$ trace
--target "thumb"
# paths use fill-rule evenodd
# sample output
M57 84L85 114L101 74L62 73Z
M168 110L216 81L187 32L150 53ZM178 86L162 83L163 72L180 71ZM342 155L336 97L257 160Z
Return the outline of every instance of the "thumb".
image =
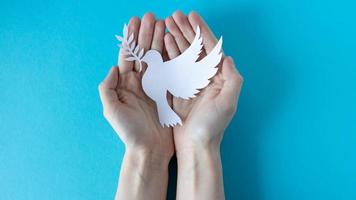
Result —
M237 100L241 90L242 82L243 84L243 79L239 72L237 70L234 63L233 59L229 56L229 57L224 58L222 66L222 76L224 80L224 84L220 94L223 99L228 99L235 103L236 103Z
M109 106L117 102L118 102L118 98L117 94L116 89L118 83L119 77L119 71L118 67L112 67L106 77L99 85L99 92L102 103L104 108Z

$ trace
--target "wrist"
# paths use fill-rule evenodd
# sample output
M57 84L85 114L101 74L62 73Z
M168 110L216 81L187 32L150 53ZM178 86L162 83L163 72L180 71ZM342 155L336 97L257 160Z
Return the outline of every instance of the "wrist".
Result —
M190 132L180 132L181 135L176 135L178 136L174 138L175 140L175 149L177 157L184 157L195 154L196 153L202 152L207 153L216 153L214 152L220 153L220 146L221 142L222 134L212 134L206 133L198 134Z
M156 171L154 170L161 171L167 169L168 169L168 165L170 160L172 156L168 154L151 149L130 148L126 148L124 157L127 162L133 167L135 168L143 166L144 167L151 170Z
M177 157L178 165L186 165L190 163L194 163L196 164L202 161L205 162L209 160L215 161L219 161L220 159L220 144L214 143L207 144L203 144L199 143L200 144L189 145L185 145L185 146L181 148L177 148L176 153Z
M178 154L177 152L178 170L177 195L177 199L224 199L223 180L221 161L220 152L220 146L216 145L212 145L210 146L199 146L202 148L196 148L187 150L183 150Z

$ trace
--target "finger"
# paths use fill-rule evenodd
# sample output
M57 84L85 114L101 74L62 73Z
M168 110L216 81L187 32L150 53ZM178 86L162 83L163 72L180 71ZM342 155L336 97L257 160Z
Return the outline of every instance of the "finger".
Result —
M127 56L122 53L121 54L122 49L120 49L119 56L119 61L118 61L120 68L120 73L122 74L133 70L134 62L128 61L125 60L126 57ZM138 32L140 25L140 19L137 17L132 17L129 22L128 29L128 33L130 36L133 32L134 36L134 41L137 41L138 36Z
M194 40L195 34L195 33L187 17L180 11L175 11L172 16L176 25L177 25L183 35L188 42L190 43Z
M161 54L163 50L164 41L165 29L165 25L164 21L157 21L155 24L155 29L153 35L153 40L151 45L151 49L153 49L159 51Z
M174 38L170 33L166 33L164 39L164 44L166 48L168 55L169 59L172 59L176 57L180 54L179 49Z
M199 26L201 31L201 35L203 39L203 44L207 54L208 53L216 46L217 40L215 36L210 29L203 19L196 13L195 12L191 12L188 17L188 19L192 27L195 29Z
M169 59L169 58L167 50L165 47L165 43L163 48L162 55L164 61L170 60Z
M184 52L189 46L190 45L188 41L185 38L172 17L167 17L165 21L168 31L173 35L175 40L176 40L176 44L177 44L180 51L180 52Z
M146 13L143 17L142 19L138 37L138 45L146 51L149 49L150 49L153 37L154 30L155 24L155 18L153 14L151 13ZM138 71L140 64L139 66L139 62L135 62L135 69ZM143 71L145 70L143 69L142 69Z
M99 92L102 103L104 108L113 105L113 104L118 102L118 96L117 98L116 88L118 83L119 77L119 71L118 67L112 67L105 79L100 83L99 88Z
M224 80L224 84L220 94L222 98L228 98L226 99L232 98L233 101L236 101L238 96L239 96L241 88L243 82L243 78L237 70L234 63L232 58L231 57L227 57L223 59L222 70L222 76Z

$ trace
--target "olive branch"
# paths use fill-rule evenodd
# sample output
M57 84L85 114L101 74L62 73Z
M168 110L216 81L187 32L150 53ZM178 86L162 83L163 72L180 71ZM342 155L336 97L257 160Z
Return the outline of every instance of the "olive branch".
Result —
M119 46L122 51L120 51L123 55L128 56L124 59L127 61L138 61L140 65L140 67L139 71L141 71L142 67L142 66L141 62L144 55L144 51L143 47L140 51L140 48L138 44L136 46L136 41L134 41L134 33L132 33L128 38L128 28L126 24L125 23L123 30L123 37L116 35L115 34L116 39L120 41L122 43Z

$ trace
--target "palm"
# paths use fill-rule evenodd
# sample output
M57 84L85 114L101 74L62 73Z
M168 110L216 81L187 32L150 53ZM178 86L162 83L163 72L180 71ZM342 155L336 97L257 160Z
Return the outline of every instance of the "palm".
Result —
M174 110L184 119L184 125L180 126L174 127L174 136L176 143L187 139L195 141L209 142L206 140L221 136L221 131L225 128L226 124L230 119L234 111L221 93L221 91L224 87L224 77L222 73L218 72L207 87L199 93L197 97L191 100L185 100L178 98L173 98L173 104Z
M174 151L173 137L171 128L162 128L159 123L155 103L143 93L141 82L142 73L137 72L138 63L130 62L125 61L125 55L120 52L119 65L119 70L116 66L111 70L106 78L102 83L99 89L104 109L104 115L127 147L142 148L149 151L156 151L163 154L172 155ZM155 21L153 14L146 14L141 21L138 17L133 17L130 21L128 27L129 35L134 34L138 45L144 49L155 49L161 53L163 49L163 40L165 27L163 21Z
M176 150L188 147L193 143L198 142L221 141L222 133L231 119L236 109L237 103L237 99L240 89L242 80L235 68L231 58L222 57L222 61L218 67L219 69L217 73L212 79L209 85L204 89L194 98L189 100L185 100L177 98L173 98L173 108L182 118L183 122L183 126L173 127ZM181 53L185 51L191 44L195 36L193 28L199 26L201 29L201 34L203 38L203 43L204 49L207 54L216 46L217 40L204 21L199 16L194 13L189 15L189 19L180 12L176 12L173 16L166 19L166 25L169 31L166 35L165 39L165 43L170 59L177 57Z
M141 87L141 75L138 73L132 71L125 74L120 75L120 79L116 89L118 97L118 101L114 109L112 124L114 128L119 134L121 138L126 144L138 146L146 145L153 146L159 141L167 141L167 144L173 146L171 143L171 129L161 127L157 119L156 109L155 103L144 94Z

